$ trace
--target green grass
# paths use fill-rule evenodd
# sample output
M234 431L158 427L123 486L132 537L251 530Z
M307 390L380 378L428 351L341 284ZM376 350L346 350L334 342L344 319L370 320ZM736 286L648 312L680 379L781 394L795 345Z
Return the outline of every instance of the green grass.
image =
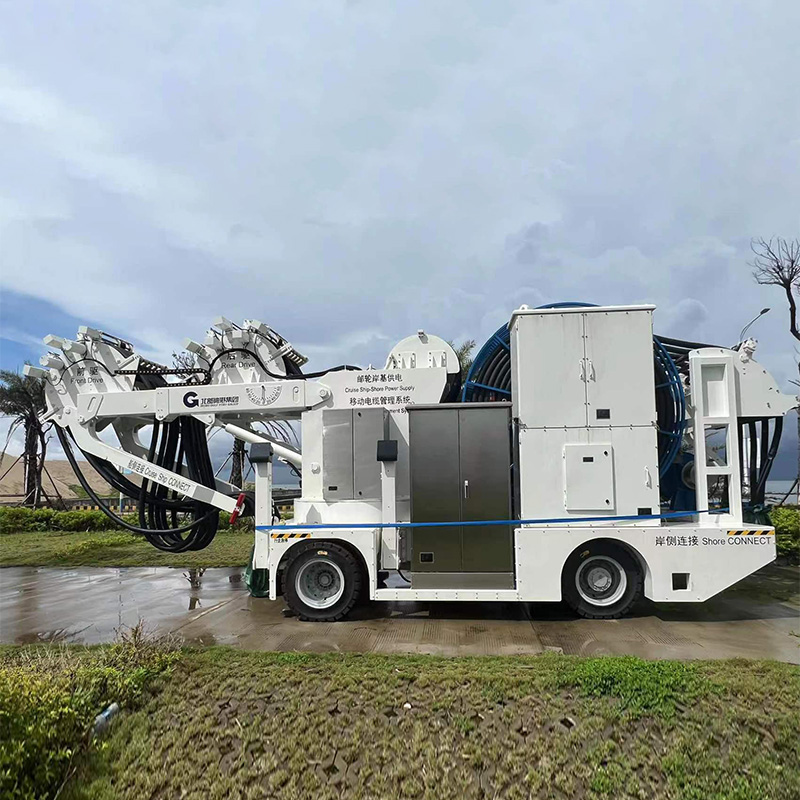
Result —
M211 545L202 551L171 554L157 550L142 537L122 531L88 532L37 532L33 531L0 535L0 566L130 566L233 567L246 566L253 543L253 532L245 530L219 531Z
M356 655L268 654L215 648L187 652L148 703L122 715L102 749L85 762L63 796L75 800L125 798L365 798L674 798L678 800L785 800L800 796L800 667L770 662L648 662L633 658L583 658L551 655L531 658L442 658Z

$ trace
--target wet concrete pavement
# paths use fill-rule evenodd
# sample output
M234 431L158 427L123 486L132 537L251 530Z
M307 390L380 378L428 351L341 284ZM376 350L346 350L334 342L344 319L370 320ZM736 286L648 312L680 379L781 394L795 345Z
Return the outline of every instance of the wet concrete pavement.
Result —
M771 566L704 604L654 604L644 600L632 616L618 621L579 620L560 604L459 603L372 603L359 608L349 620L337 623L304 623L283 614L284 603L249 597L239 569L186 570L162 568L0 568L0 643L51 641L94 643L112 641L118 629L144 620L148 628L175 632L191 644L226 644L257 650L337 652L428 653L446 655L505 655L536 654L549 650L582 655L631 654L649 658L771 658L800 664L800 571L796 568Z

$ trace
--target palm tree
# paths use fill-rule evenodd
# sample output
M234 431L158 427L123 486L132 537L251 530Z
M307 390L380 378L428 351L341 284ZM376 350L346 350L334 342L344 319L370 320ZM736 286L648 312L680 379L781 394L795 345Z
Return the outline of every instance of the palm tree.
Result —
M24 495L23 504L31 504L35 507L39 504L42 492L42 478L46 449L46 441L42 424L38 418L45 408L44 382L39 379L23 376L16 372L0 369L0 414L13 418L0 457L4 457L7 447L15 431L22 425L24 436L24 445L22 457L24 470Z
M473 361L472 352L477 344L474 339L468 339L456 346L452 341L448 342L454 349L458 358L461 368L462 378L466 378Z

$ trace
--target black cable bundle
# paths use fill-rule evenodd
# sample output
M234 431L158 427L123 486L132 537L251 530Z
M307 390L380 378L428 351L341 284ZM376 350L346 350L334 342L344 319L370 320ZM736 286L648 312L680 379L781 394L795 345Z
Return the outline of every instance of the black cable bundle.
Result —
M766 494L766 484L780 444L783 426L783 417L756 419L739 419L739 454L741 475L744 475L744 457L748 456L748 468L750 493L749 502L750 507L764 506ZM746 455L743 445L745 425L748 429L749 451ZM773 421L772 434L770 438L770 421Z
M123 528L142 535L158 549L174 553L203 549L211 543L217 531L219 511L208 504L182 497L162 485L143 479L140 487L122 475L107 461L87 453L83 453L91 465L114 489L139 500L139 527L132 525L108 508L98 496L84 476L72 451L72 443L64 430L57 426L56 430L63 449L81 486L107 516ZM179 473L184 472L190 480L210 488L216 486L203 423L191 417L183 417L164 424L155 421L147 460L154 465ZM179 513L192 514L192 521L183 525L178 518Z

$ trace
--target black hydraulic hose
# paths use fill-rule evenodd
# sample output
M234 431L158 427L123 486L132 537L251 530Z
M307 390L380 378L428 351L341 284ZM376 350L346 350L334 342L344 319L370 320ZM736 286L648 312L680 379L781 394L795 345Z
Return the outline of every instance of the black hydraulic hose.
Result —
M167 499L170 490L160 484L153 484L153 488L149 495L152 500L147 506L148 528L155 530L160 529L171 529L168 522L166 511L163 504ZM162 467L167 465L171 466L174 458L174 450L177 446L178 432L174 422L170 422L162 427L157 456L155 464ZM186 541L176 535L159 537L160 541L171 551L179 550ZM194 513L197 503L192 503L190 510ZM194 529L187 539L195 535ZM172 527L177 527L177 523Z
M139 505L138 511L140 524L147 540L158 549L174 552L181 547L183 541L175 531L166 527L160 528L154 517L154 505L149 501L150 497L157 498L157 492L148 492L148 480L143 478L140 490ZM161 436L161 423L156 419L153 424L150 445L147 458L147 462L154 463L154 458L159 440L163 440ZM194 521L186 529L191 531L194 527Z
M98 506L103 513L122 527L138 534L174 534L190 530L197 523L195 522L182 528L166 530L154 530L142 529L128 523L108 508L93 490L80 469L71 448L69 440L60 426L55 426L60 442L70 464L81 486ZM214 509L202 519L209 519L214 515L218 515L218 510Z
M740 419L738 427L739 458L739 471L740 477L744 477L744 424Z
M776 417L774 420L775 425L771 443L769 449L761 466L758 483L756 490L756 495L760 504L763 504L766 488L766 483L779 448L782 435L783 425L783 417ZM763 434L766 436L768 430ZM751 489L751 500L753 494ZM765 421L768 426L768 420Z
M344 364L324 370L313 373L300 373L300 377L304 378L304 379L321 377L329 373L341 371L362 371L362 368L357 366Z
M209 364L206 370L207 379L206 384L210 382L212 369L219 359L230 353L239 352L245 353L249 356L254 358L264 372L273 379L284 380L288 379L288 375L283 375L271 372L256 352L245 348L237 347L226 349L222 351L213 358Z
M287 375L283 375L271 372L256 352L245 348L235 347L237 348L228 348L220 352L209 364L207 370L207 381L211 380L211 372L217 361L225 355L230 353L239 352L245 353L254 358L264 372L270 377L277 380L289 380L293 378L304 379L321 377L329 373L333 372L349 370L356 371L361 371L361 368L353 365L341 365L317 372L313 373L304 373L300 371L295 375L290 375L287 368Z
M760 468L758 481L756 489L756 500L759 504L763 502L763 498L761 495L760 488L762 485L764 474L766 469L770 443L769 438L769 419L761 419L761 425L760 448L759 466Z
M749 449L749 476L750 498L752 503L754 500L754 489L758 481L757 429L755 420L748 420Z

